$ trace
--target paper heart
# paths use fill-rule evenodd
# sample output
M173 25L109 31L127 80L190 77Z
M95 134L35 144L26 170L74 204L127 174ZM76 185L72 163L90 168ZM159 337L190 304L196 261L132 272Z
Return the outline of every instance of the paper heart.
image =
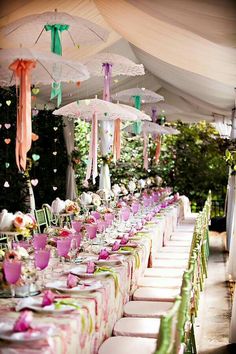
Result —
M53 172L56 173L57 171L57 169L53 169Z
M38 115L39 111L39 109L38 111L35 107L33 110L32 108L32 116L34 117Z
M11 126L11 124L9 123L5 123L4 125L6 129L9 129Z
M1 130L2 126L0 123L0 128Z
M6 103L9 107L11 104L11 100L7 100Z
M54 131L57 131L58 129L58 127L53 127Z
M0 103L0 107L2 107L2 103Z
M58 140L59 139L54 139L54 142L57 142Z
M32 141L36 141L40 138L39 137L37 134L33 133L32 134Z
M32 157L33 161L38 161L40 159L40 155L36 154L33 154Z
M57 187L55 186L53 186L53 190L56 191L57 189Z
M9 188L10 186L8 181L5 181L4 186L5 188Z
M39 181L37 180L39 179L32 179L31 182L32 185L35 186L37 185Z
M36 101L36 96L31 96L32 101Z
M57 155L57 151L54 151L53 154L55 157Z
M11 140L10 138L6 138L5 140L4 138L4 141L7 145L10 144Z
M5 165L6 168L9 168L10 164L9 162L6 162Z
M37 95L40 91L39 88L34 87L32 90L33 95Z

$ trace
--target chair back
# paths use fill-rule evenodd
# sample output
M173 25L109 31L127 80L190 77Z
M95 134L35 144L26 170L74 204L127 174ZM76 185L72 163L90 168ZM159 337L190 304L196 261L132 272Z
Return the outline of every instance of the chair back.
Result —
M35 218L38 226L37 229L38 227L38 232L43 232L43 230L44 228L49 226L48 223L46 216L45 211L44 209L39 209L34 211Z

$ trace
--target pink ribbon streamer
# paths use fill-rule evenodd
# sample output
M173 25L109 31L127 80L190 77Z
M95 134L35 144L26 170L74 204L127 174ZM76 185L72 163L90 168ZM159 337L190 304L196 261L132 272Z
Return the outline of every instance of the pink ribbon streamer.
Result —
M148 170L148 138L146 133L144 133L143 139L144 137L143 153L143 168L147 170Z
M97 164L97 146L98 128L98 124L97 115L95 111L92 118L91 137L90 142L89 153L87 169L85 181L85 185L89 184L88 183L87 181L88 181L92 173L93 180L93 184L95 184L96 180L97 175L98 177Z
M121 145L121 138L120 133L121 121L119 118L115 120L114 138L113 139L113 149L114 163L116 163L116 161L120 159Z
M155 160L156 164L158 164L161 152L161 137L162 136L158 135L156 141L156 147L155 156Z

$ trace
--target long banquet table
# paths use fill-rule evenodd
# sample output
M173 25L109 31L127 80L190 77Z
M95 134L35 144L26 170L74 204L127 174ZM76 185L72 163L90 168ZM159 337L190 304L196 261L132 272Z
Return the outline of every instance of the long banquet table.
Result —
M156 255L162 246L167 242L176 226L179 218L182 214L182 203L177 203L165 209L164 209L150 222L145 227L145 232L139 232L138 247L135 249L136 255L132 254L124 257L122 264L118 265L113 268L117 274L118 278L118 291L116 291L115 284L113 277L109 275L98 277L102 283L102 287L94 292L72 296L82 307L81 311L77 310L67 313L34 313L33 324L50 324L56 327L53 335L46 340L31 342L17 343L0 341L0 354L14 354L18 353L27 354L40 353L49 354L95 354L103 341L112 334L112 330L116 321L123 316L123 306L130 298L133 292L136 288L138 278L142 276L145 270L152 261L152 257ZM11 306L11 299L0 299L0 322L8 321L13 323L19 315ZM48 273L47 277L55 277L55 272ZM62 274L56 273L56 277L66 277ZM140 264L138 267L136 260L138 256L140 260Z

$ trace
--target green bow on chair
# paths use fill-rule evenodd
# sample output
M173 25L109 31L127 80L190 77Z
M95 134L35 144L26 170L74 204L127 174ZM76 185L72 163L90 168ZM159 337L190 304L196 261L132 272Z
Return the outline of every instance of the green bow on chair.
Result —
M51 31L51 52L56 53L54 54L62 55L61 34L61 32L65 31L69 29L69 25L55 24L53 25L45 25L44 28L47 31ZM62 87L61 83L53 83L52 86L50 99L57 97L57 106L59 107L61 103L62 99Z
M141 132L142 123L139 120L138 122L134 122L132 129L133 127L133 133L136 134L140 134ZM141 110L141 96L137 95L131 97L134 98L135 108L139 110Z

